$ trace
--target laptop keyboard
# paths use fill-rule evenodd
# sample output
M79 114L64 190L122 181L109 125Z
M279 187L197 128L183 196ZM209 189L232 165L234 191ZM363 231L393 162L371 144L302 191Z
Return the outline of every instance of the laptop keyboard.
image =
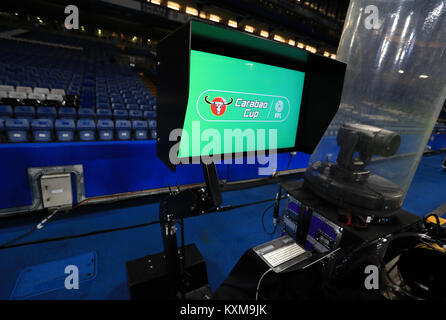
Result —
M306 251L295 243L292 244L281 248L277 249L268 253L264 254L263 257L273 268L282 264L306 252Z

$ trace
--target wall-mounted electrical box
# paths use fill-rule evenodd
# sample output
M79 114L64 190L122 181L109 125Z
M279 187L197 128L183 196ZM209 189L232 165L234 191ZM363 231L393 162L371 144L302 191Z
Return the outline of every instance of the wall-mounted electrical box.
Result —
M41 186L43 207L45 208L66 207L71 207L73 203L71 175L70 173L65 173L63 174L55 174L45 175L41 176L40 182Z

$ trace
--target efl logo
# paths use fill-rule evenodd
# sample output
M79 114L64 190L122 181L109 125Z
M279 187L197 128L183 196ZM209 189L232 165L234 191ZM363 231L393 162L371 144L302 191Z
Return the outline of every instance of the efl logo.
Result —
M211 110L214 115L219 116L223 115L224 114L226 110L226 106L232 104L233 100L232 96L231 99L230 97L231 101L227 103L226 102L222 97L217 97L215 98L210 102L208 99L209 96L205 96L205 102L211 105Z

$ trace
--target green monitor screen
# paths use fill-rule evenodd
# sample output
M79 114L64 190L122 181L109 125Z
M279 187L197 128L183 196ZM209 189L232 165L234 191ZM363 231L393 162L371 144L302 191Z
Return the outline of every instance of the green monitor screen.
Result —
M179 150L177 158L185 158L226 154L244 153L271 149L294 149L295 145L305 78L305 72L214 54L191 50L190 63L190 76L188 100ZM237 143L234 133L238 131L242 133L243 139ZM216 136L220 137L220 142L212 141ZM254 141L248 139L249 135L254 136ZM275 140L276 146L269 142Z

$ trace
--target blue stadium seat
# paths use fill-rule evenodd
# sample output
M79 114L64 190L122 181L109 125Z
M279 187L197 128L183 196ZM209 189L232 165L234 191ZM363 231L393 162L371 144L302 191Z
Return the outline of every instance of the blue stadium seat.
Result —
M100 104L104 104L109 105L109 102L107 97L105 96L97 96L96 99L96 105Z
M2 136L4 129L4 124L5 120L0 118L0 144L2 141Z
M112 104L119 104L123 105L123 100L120 96L119 98L117 97L111 97L110 100Z
M124 103L128 105L129 104L136 104L136 100L133 98L125 98L124 101Z
M113 116L115 120L127 120L128 118L128 112L129 111L120 109L116 109L114 110L113 111Z
M94 120L90 119L83 119L77 121L77 129L80 141L94 141L95 139L95 134L96 126Z
M156 120L148 120L147 123L148 121L148 125L149 129L154 130L156 130L157 123Z
M133 97L132 93L123 91L121 95L124 99L132 99Z
M154 111L144 111L144 119L156 119L156 112Z
M74 107L60 107L58 110L58 114L59 118L63 119L68 118L76 118L76 111Z
M14 87L15 86L17 86L21 84L17 81L8 81L8 84Z
M135 121L132 121L132 126L134 134L135 139L140 140L146 140L148 137L148 125L146 121L137 120L133 120Z
M62 142L73 141L74 137L75 123L73 119L57 119L55 123L55 128L56 132L57 140Z
M93 108L94 104L92 100L88 101L82 100L81 102L80 100L79 106L83 108Z
M153 111L152 106L147 104L141 104L140 107L141 110L144 111Z
M112 109L125 109L123 104L121 103L112 103Z
M111 119L112 117L112 113L110 109L97 109L96 111L96 115L98 119Z
M0 118L12 118L13 115L13 111L11 106L9 105L0 105Z
M114 123L112 120L106 119L99 119L97 123L98 134L99 140L105 140L103 141L113 140L114 138Z
M107 102L97 102L96 104L96 108L99 109L109 109L110 107L109 103Z
M79 119L94 119L95 117L95 113L93 109L91 108L79 108L78 111L78 115Z
M11 142L27 142L28 140L29 123L27 119L7 119L5 123L5 128L7 132L8 141Z
M129 110L129 116L130 120L142 120L143 116L143 114L141 110Z
M31 119L35 118L35 113L36 115L35 108L32 106L16 106L14 109L14 114L16 118L22 118L30 120Z
M57 112L55 107L49 106L41 106L37 108L37 116L38 118L55 119L57 115Z
M31 126L33 138L35 142L48 142L52 141L53 123L53 121L49 119L35 119L31 121Z
M126 107L128 110L138 110L140 109L138 104L127 104Z
M116 120L115 122L115 126L118 140L127 140L131 139L131 122L127 120Z

